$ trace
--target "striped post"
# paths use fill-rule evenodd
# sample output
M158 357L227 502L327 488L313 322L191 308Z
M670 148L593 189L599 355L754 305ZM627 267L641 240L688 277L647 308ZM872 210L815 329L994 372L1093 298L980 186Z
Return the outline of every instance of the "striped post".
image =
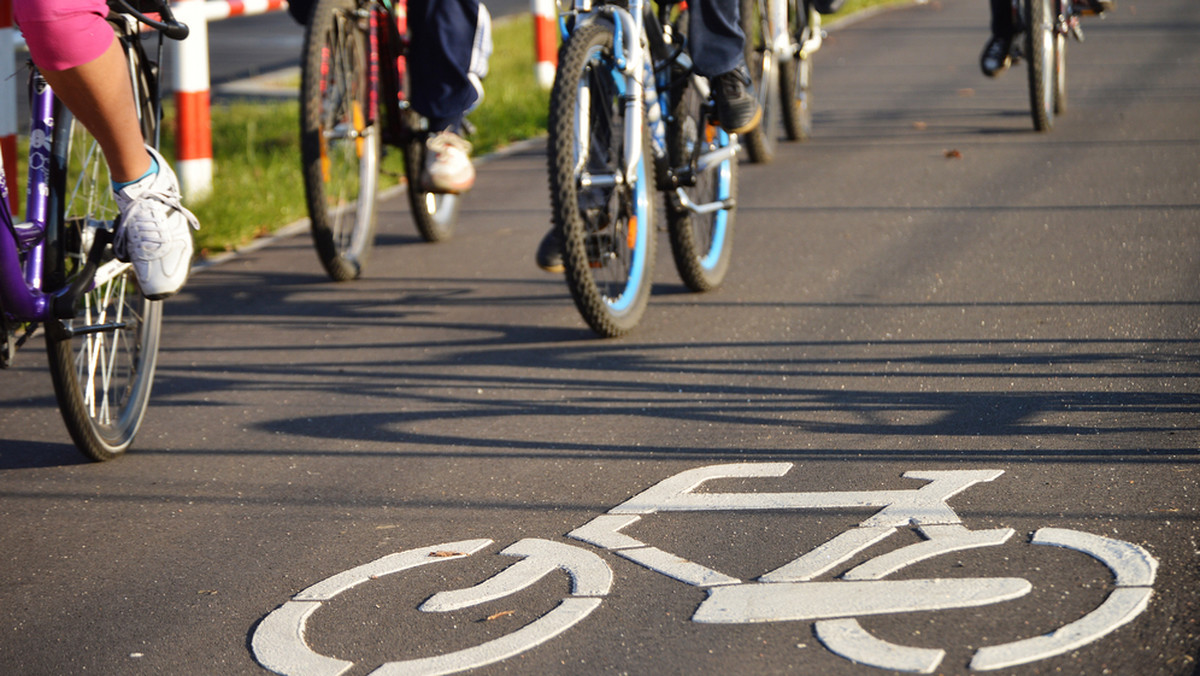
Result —
M556 18L556 0L531 0L531 7L534 21L535 41L535 75L540 86L544 89L551 88L554 80L557 62L558 30Z
M211 194L213 169L210 109L210 82L207 19L204 0L180 0L173 4L173 11L177 19L190 27L188 39L173 43L173 61L177 66L174 71L173 85L177 110L177 135L176 170L184 197L189 200L202 199Z
M9 208L14 214L18 209L19 200L18 191L16 132L18 124L17 111L18 79L15 75L16 67L15 62L16 32L13 26L12 0L0 0L0 87L3 91L0 95L0 155L3 159L3 169L9 192Z

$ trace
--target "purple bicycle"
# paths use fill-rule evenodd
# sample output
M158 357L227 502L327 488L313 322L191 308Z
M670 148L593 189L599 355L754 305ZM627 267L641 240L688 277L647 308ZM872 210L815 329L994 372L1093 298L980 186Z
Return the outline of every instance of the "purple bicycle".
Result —
M57 401L73 441L84 454L97 461L113 459L127 451L140 426L149 398L157 360L162 316L161 303L143 298L130 264L115 259L111 243L117 226L117 210L105 160L97 143L56 98L42 76L31 65L29 78L31 111L25 220L17 223L9 209L9 188L0 169L0 358L0 368L11 366L17 349L40 330L44 334ZM143 132L147 142L157 147L161 111L157 63L162 60L163 38L184 39L189 28L175 20L165 2L137 0L136 7L125 0L110 0L110 21L126 53ZM152 61L140 36L140 23L158 30L156 58ZM142 12L158 11L157 19Z

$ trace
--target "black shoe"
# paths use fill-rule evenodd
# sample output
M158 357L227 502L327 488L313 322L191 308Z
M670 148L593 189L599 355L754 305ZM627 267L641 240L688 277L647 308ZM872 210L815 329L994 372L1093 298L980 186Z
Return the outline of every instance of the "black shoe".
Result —
M536 254L536 262L539 267L548 272L564 272L563 253L563 242L557 227L552 227L539 244Z
M745 64L712 79L718 115L721 126L728 132L742 134L753 130L760 123L762 111L755 95L750 76Z
M1010 57L1012 37L1002 37L994 35L986 44L980 58L980 65L983 73L989 77L996 77L1011 65L1011 55Z

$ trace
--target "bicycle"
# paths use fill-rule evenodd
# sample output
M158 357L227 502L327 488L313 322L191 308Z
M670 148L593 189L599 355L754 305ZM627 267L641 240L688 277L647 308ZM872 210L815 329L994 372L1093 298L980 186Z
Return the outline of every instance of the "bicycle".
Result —
M1017 577L961 577L914 579L887 579L905 568L949 554L1004 545L1016 532L1010 528L969 530L947 501L971 486L999 478L1003 470L908 471L902 476L927 483L915 489L768 493L700 491L706 484L717 480L782 477L791 470L791 462L706 465L669 477L566 535L708 593L690 619L702 624L812 621L814 634L829 651L860 664L898 671L934 673L946 654L942 649L901 645L880 639L861 626L859 617L980 607L1022 597L1033 591L1030 581ZM528 537L498 552L521 559L472 587L435 593L418 606L422 613L444 613L480 606L527 589L558 569L570 576L571 590L556 607L510 634L441 655L386 663L371 673L377 675L455 673L499 662L539 646L583 620L601 604L613 586L613 570L599 555L581 546ZM793 560L751 581L744 581L650 545L622 531L657 513L848 510L878 508L877 512ZM1105 565L1115 577L1114 587L1097 608L1051 633L978 648L971 657L970 669L990 670L1026 664L1069 652L1096 641L1136 618L1149 604L1158 563L1145 549L1132 543L1068 529L1040 528L1028 544L1066 548L1089 556ZM391 554L337 574L305 589L263 618L251 637L251 647L259 664L281 675L342 673L356 664L314 652L303 639L307 620L323 605L347 590L379 578L425 565L462 560L492 545L488 538L445 543ZM860 555L898 533L912 529L920 540L862 560ZM832 580L818 579L851 565Z
M386 147L396 147L402 155L410 207L420 236L427 242L443 241L452 235L461 201L457 195L432 193L421 189L418 176L425 161L428 122L411 108L406 96L405 59L408 41L403 0L317 0L307 25L304 44L301 87L301 152L306 198L314 245L322 265L334 281L347 281L361 277L374 244L381 156Z
M719 129L708 80L693 73L686 50L687 16L682 2L662 2L655 13L647 0L611 1L579 0L559 18L565 34L550 100L548 158L553 223L561 235L568 286L576 306L591 329L603 337L621 336L636 326L645 310L651 290L657 231L651 188L663 191L674 264L688 289L701 292L719 287L730 265L737 185L737 137Z
M779 118L783 125L785 138L790 141L807 141L812 135L812 94L811 89L813 56L822 46L824 34L821 28L821 15L840 9L840 2L809 0L741 0L740 9L741 24L746 37L746 60L763 115L760 125L745 137L744 141L750 161L757 163L772 162L778 143L774 109L771 102L779 98Z
M149 301L141 295L131 264L116 259L111 244L117 224L117 210L106 163L97 143L54 95L41 74L30 65L31 130L29 138L26 222L16 223L9 208L8 186L0 167L0 336L0 368L10 367L18 349L41 328L44 334L56 399L71 438L83 454L98 462L122 455L134 441L147 407L157 362L162 320L161 301ZM164 38L183 40L189 27L175 20L167 3L154 1L110 0L109 20L127 57L144 138L158 147L161 115L159 72ZM150 60L140 35L139 23L157 30L157 58ZM139 9L158 12L158 19L148 16Z
M1099 3L1092 0L1012 0L1014 26L1021 27L1022 40L1013 40L1010 54L1015 64L1023 57L1027 58L1030 100L1033 123L1035 131L1051 131L1056 117L1065 113L1068 106L1066 63L1067 41L1068 35L1081 42L1084 38L1081 23L1082 15L1101 13Z

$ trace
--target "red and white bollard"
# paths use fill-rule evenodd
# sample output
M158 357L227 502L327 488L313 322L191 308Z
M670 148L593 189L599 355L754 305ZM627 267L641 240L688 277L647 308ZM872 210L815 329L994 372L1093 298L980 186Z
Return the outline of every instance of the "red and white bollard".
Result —
M533 14L535 37L535 74L540 86L545 89L552 88L554 80L557 62L558 36L558 31L555 0L531 0L531 9Z
M174 49L173 62L179 66L174 69L173 85L177 111L176 141L176 170L184 197L188 200L202 199L212 193L213 160L210 109L210 82L207 20L204 0L179 0L171 6L176 18L189 26L190 31L187 39L173 43Z
M19 199L18 195L17 156L16 136L18 123L17 112L17 83L19 79L14 75L16 70L15 62L16 34L13 24L12 0L0 0L0 79L6 91L0 97L0 155L3 159L3 169L9 192L9 209L15 213L18 209Z

